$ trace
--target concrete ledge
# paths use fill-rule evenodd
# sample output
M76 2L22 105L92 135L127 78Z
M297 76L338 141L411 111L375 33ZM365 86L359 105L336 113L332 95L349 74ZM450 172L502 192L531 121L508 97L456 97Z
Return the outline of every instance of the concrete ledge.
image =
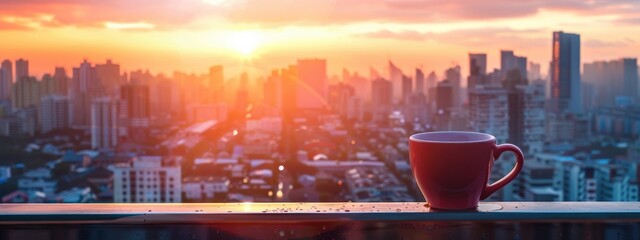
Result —
M551 221L640 222L640 203L602 202L508 202L482 203L476 210L448 212L431 209L421 202L410 203L217 203L177 204L0 204L0 224L59 224L63 223L96 224L130 224L163 223L177 224L206 223L261 222L265 223L294 222L378 221L480 221L515 221L519 222L532 221Z

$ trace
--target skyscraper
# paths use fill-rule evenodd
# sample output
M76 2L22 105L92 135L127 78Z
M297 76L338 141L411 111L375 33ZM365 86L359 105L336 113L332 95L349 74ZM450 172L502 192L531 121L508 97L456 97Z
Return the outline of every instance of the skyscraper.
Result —
M402 98L402 84L403 76L404 76L401 70L390 61L389 62L389 67L388 65L389 73L389 80L393 86L392 101L399 100Z
M297 61L297 72L298 76L297 91L297 107L300 109L319 109L326 106L326 91L327 79L326 60L322 59L301 59Z
M578 113L582 112L581 100L580 51L580 35L576 34L566 33L559 31L553 33L552 52L552 58L550 71L551 75L551 97L553 101L553 110L557 112L567 112Z
M460 107L462 103L461 79L461 69L459 65L456 66L451 68L450 68L445 71L446 80L450 83L453 89L453 107Z
M409 77L405 75L403 75L402 78L402 98L401 102L403 102L403 103L407 101L407 99L412 92L413 87L412 84L412 79Z
M121 128L126 128L126 134L130 139L137 140L144 140L149 123L150 113L149 86L136 84L127 84L120 87L120 100L121 98L120 106L121 112L119 113L120 123L125 126L118 126Z
M105 88L104 90L108 92L115 92L120 85L124 84L120 75L120 65L112 63L112 62L109 58L105 64L96 64L95 67L96 79L103 88Z
M0 100L6 100L11 99L13 83L14 83L13 77L13 73L12 64L10 60L5 60L1 63L0 70Z
M96 78L95 68L85 59L78 68L73 68L73 77L70 90L71 112L72 126L83 127L91 126L91 107L93 98L97 97L100 91L99 84Z
M41 97L40 92L40 83L33 77L23 77L17 81L13 89L12 97L12 101L14 108L25 108L31 106L39 106Z
M520 56L515 56L513 51L503 50L501 52L501 70L503 79L507 78L508 73L514 69L518 70L522 78L527 78L527 58Z
M385 118L389 113L393 100L393 86L391 82L384 79L380 78L372 81L372 104L373 108L372 111L375 119L377 120Z
M212 98L212 103L220 103L224 101L224 69L222 65L217 65L209 68L209 83L208 85L210 94L212 95L211 100Z
M282 79L278 70L274 69L263 85L263 103L268 106L274 108L281 109L282 105Z
M490 133L495 136L498 143L502 143L506 142L509 136L508 94L507 89L495 86L485 86L479 85L469 91L470 126L473 131Z
M42 98L41 102L40 121L42 127L41 129L43 133L46 133L58 129L64 129L69 127L69 99L67 96L57 95L49 95Z
M472 89L478 84L484 84L485 74L486 76L487 62L487 55L484 53L469 53L469 71L470 71L467 85L468 89Z
M414 92L424 94L425 92L425 78L424 74L422 70L418 68L416 68L415 75L415 87Z
M64 67L56 67L54 73L53 77L54 81L58 84L55 84L58 86L57 93L61 95L69 95L69 78Z
M340 82L340 83L329 86L327 100L330 107L332 111L342 116L346 116L348 114L350 99L355 96L355 91L354 87L344 83Z
M621 100L625 100L637 103L638 97L638 71L637 60L633 57L609 61L598 61L584 64L583 84L593 85L594 97L587 100L586 104L598 106L611 106L616 103L616 99Z
M29 75L29 60L19 59L15 61L16 75L16 82L23 78L28 77Z
M93 100L91 110L91 141L93 149L113 149L117 143L117 106L116 101L108 97L101 97Z

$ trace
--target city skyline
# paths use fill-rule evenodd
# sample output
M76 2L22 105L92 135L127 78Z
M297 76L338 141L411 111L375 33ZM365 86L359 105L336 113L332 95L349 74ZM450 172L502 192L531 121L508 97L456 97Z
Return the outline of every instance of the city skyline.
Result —
M516 3L487 1L481 2L347 1L306 1L302 7L296 2L283 1L269 2L216 0L180 2L173 0L165 0L150 7L143 2L118 1L105 3L78 1L53 2L49 1L1 2L0 38L9 43L0 45L0 53L8 59L26 58L30 60L32 73L39 76L57 65L69 68L85 58L94 61L111 58L132 70L149 68L154 73L178 70L188 72L206 72L210 64L224 65L228 68L251 69L268 74L272 68L289 64L299 58L322 58L328 60L329 75L338 74L345 65L364 74L370 66L380 69L389 59L395 60L405 73L413 72L411 68L423 66L426 72L451 67L454 63L465 65L468 52L489 52L487 64L490 69L499 67L499 50L513 50L542 65L542 73L546 72L551 57L549 31L581 32L584 46L582 54L583 62L624 57L638 57L640 29L633 26L640 18L637 14L640 4L629 1L588 2L558 1L549 2L529 1ZM463 68L463 75L467 75L467 70Z

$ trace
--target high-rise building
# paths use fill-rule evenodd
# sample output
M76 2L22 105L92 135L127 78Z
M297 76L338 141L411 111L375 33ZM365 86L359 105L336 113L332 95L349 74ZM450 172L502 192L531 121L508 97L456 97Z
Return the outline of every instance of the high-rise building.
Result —
M633 58L625 58L623 59L608 61L598 61L591 63L584 63L583 83L593 86L594 94L593 98L587 100L587 104L597 106L615 106L616 100L627 99L631 102L638 102L638 70L637 59Z
M430 103L435 103L436 88L437 86L438 78L435 72L433 71L427 76L426 80L425 89L425 93L427 97L427 101Z
M217 65L209 68L209 79L208 83L209 91L211 95L211 103L219 103L224 102L224 69L222 65Z
M59 95L49 95L42 98L41 102L40 119L41 129L43 133L46 133L58 129L64 129L69 127L69 99L67 96Z
M297 61L297 72L298 76L297 89L297 107L300 109L319 109L326 106L326 91L327 79L326 60L322 59L301 59Z
M411 78L405 75L403 75L402 78L402 101L403 103L407 101L407 99L413 91L412 80Z
M467 88L472 90L476 85L481 84L485 84L486 73L487 67L487 55L484 53L469 53L469 71L470 71L468 79Z
M419 93L425 94L425 77L423 71L420 69L416 68L415 75L415 87L414 92Z
M479 85L472 89L469 90L469 108L470 126L473 131L490 133L495 136L498 143L502 143L507 142L509 136L508 93L507 89L500 87Z
M16 82L22 79L22 78L29 77L29 60L19 59L15 61L15 66Z
M124 83L122 80L120 73L120 65L112 63L112 62L109 58L105 64L96 64L94 68L95 68L95 77L97 82L109 93L113 93L117 91L118 87Z
M387 80L381 78L372 81L372 112L375 120L384 119L389 114L390 108L393 102L393 86L391 82Z
M96 78L95 68L85 59L78 68L73 68L73 77L70 90L71 112L71 124L75 127L87 127L91 125L91 107L93 99L99 95L101 89L99 83Z
M542 79L541 70L541 65L533 62L529 62L529 67L527 72L528 74L527 78L531 81L540 80L544 80Z
M181 167L178 165L167 164L161 156L141 156L133 159L129 166L119 166L114 171L114 201L118 203L120 202L127 203L181 203L182 182Z
M24 77L19 79L14 86L12 96L12 101L14 108L23 108L31 106L39 106L41 97L40 92L40 83L33 77Z
M121 130L119 135L125 135L131 139L141 141L145 139L149 124L150 113L149 92L149 87L145 85L135 84L127 84L120 87L120 111L118 116Z
M13 73L12 64L10 60L3 60L0 66L0 100L7 100L11 99L13 84L14 82L13 77Z
M522 78L527 78L527 57L516 56L513 51L501 50L501 66L502 78L505 79L511 70L518 70Z
M553 33L552 52L552 58L550 70L551 88L552 107L555 112L567 112L578 113L582 112L581 84L580 67L580 35L576 34L566 33L560 31Z
M272 108L281 109L282 105L282 79L278 70L274 69L271 74L264 83L263 90L263 103L268 106Z
M509 134L508 142L512 143L520 147L526 155L532 155L541 152L544 143L545 129L545 86L539 81L526 85L518 85L508 90L508 122Z
M349 105L350 101L355 95L355 91L354 87L347 84L341 82L337 84L331 85L329 87L327 99L329 106L331 110L340 115L345 116L347 115L349 109Z
M118 141L117 112L117 102L109 97L102 97L94 99L92 102L91 115L91 138L92 148L97 149L112 149L116 146Z
M445 71L446 80L450 83L453 88L453 107L460 107L462 103L463 99L461 87L461 70L460 66L456 66L451 68L450 68Z
M398 67L393 64L393 62L389 61L389 67L388 65L389 73L389 80L391 83L393 87L393 92L392 101L401 100L402 98L402 83L404 74L402 72Z
M57 88L56 93L62 95L69 95L69 78L64 67L56 67L54 72L53 79L56 83Z

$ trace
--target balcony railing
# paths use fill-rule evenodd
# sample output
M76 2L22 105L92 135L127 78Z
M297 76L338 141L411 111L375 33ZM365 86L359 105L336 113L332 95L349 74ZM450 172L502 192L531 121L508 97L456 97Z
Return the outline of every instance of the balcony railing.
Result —
M446 212L430 209L423 203L355 203L233 203L167 204L0 204L0 239L227 239L297 239L301 238L328 239L429 239L433 238L456 239L640 239L640 203L599 202L595 203L575 202L514 202L482 203L477 210Z

